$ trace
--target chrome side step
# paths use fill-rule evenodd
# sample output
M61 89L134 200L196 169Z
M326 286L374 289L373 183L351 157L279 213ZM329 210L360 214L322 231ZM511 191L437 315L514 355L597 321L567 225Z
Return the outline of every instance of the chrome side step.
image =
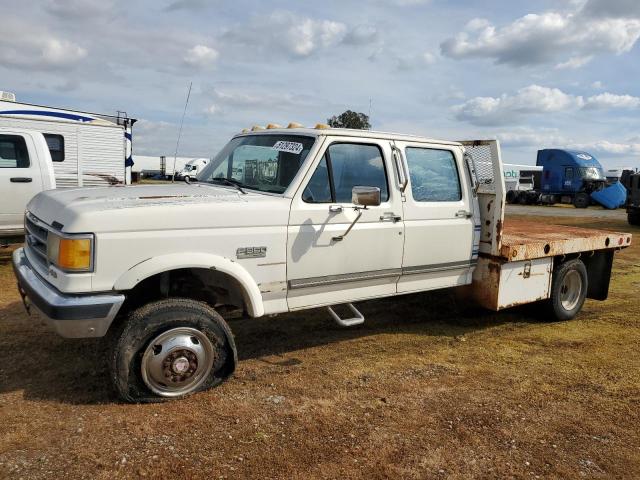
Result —
M352 312L354 315L354 317L346 319L342 319L336 313L331 306L327 307L329 313L333 319L339 326L346 327L350 327L364 323L365 319L361 312L357 310L353 304L350 303L346 305Z

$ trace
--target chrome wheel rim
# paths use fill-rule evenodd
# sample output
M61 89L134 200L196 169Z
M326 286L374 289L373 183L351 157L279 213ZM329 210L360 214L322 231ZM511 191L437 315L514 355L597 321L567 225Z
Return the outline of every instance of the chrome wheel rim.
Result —
M575 270L571 270L565 275L560 288L560 300L563 308L568 311L573 310L577 305L581 296L582 290L582 276Z
M215 357L215 348L207 336L196 328L178 327L164 332L156 337L150 342L143 355L141 365L142 378L146 386L154 393L163 397L175 397L187 394L198 388L208 377L212 369Z

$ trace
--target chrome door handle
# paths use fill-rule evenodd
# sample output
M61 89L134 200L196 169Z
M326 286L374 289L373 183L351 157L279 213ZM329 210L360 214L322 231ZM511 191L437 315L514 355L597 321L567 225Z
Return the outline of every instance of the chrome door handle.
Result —
M380 221L391 221L394 223L401 221L401 217L392 213L385 213L384 215L380 216Z
M343 207L339 205L331 205L329 208L329 212L332 213L340 213L343 211Z
M464 210L458 210L460 211L456 212L455 217L460 218L470 218L473 216L472 212Z

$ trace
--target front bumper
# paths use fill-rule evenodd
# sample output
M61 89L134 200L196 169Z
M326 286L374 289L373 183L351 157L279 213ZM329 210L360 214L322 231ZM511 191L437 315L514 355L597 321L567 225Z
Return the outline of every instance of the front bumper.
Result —
M42 313L46 320L61 337L72 338L101 337L105 335L123 303L126 296L119 294L72 295L62 293L41 278L28 261L23 248L19 248L13 252L13 266L20 293L25 298Z

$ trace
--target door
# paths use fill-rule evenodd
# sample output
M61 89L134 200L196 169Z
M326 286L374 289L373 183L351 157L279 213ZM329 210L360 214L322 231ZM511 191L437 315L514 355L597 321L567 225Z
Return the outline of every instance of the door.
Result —
M471 283L471 275L477 253L474 246L474 229L480 229L474 225L473 212L474 205L472 188L467 177L461 148L420 143L396 142L402 163L408 172L407 184L404 192L406 200L403 204L403 214L405 226L405 239L402 266L403 274L398 284L398 293L442 288Z
M574 169L571 167L566 167L565 166L564 171L563 190L567 192L571 192L575 189L573 189L574 174Z
M25 208L30 199L42 190L42 179L41 174L34 151L34 146L29 138L19 134L2 133L0 137L0 190L2 197L0 204L0 230L7 234L14 233L18 234L22 232Z
M390 160L391 148L389 141L383 140L328 137L302 182L292 202L288 232L287 260L288 304L290 309L333 304L395 294L397 281L401 272L403 242L402 199L396 184ZM351 196L353 186L380 187L381 204L356 211ZM359 221L353 223L360 212ZM344 235L352 224L351 231Z

